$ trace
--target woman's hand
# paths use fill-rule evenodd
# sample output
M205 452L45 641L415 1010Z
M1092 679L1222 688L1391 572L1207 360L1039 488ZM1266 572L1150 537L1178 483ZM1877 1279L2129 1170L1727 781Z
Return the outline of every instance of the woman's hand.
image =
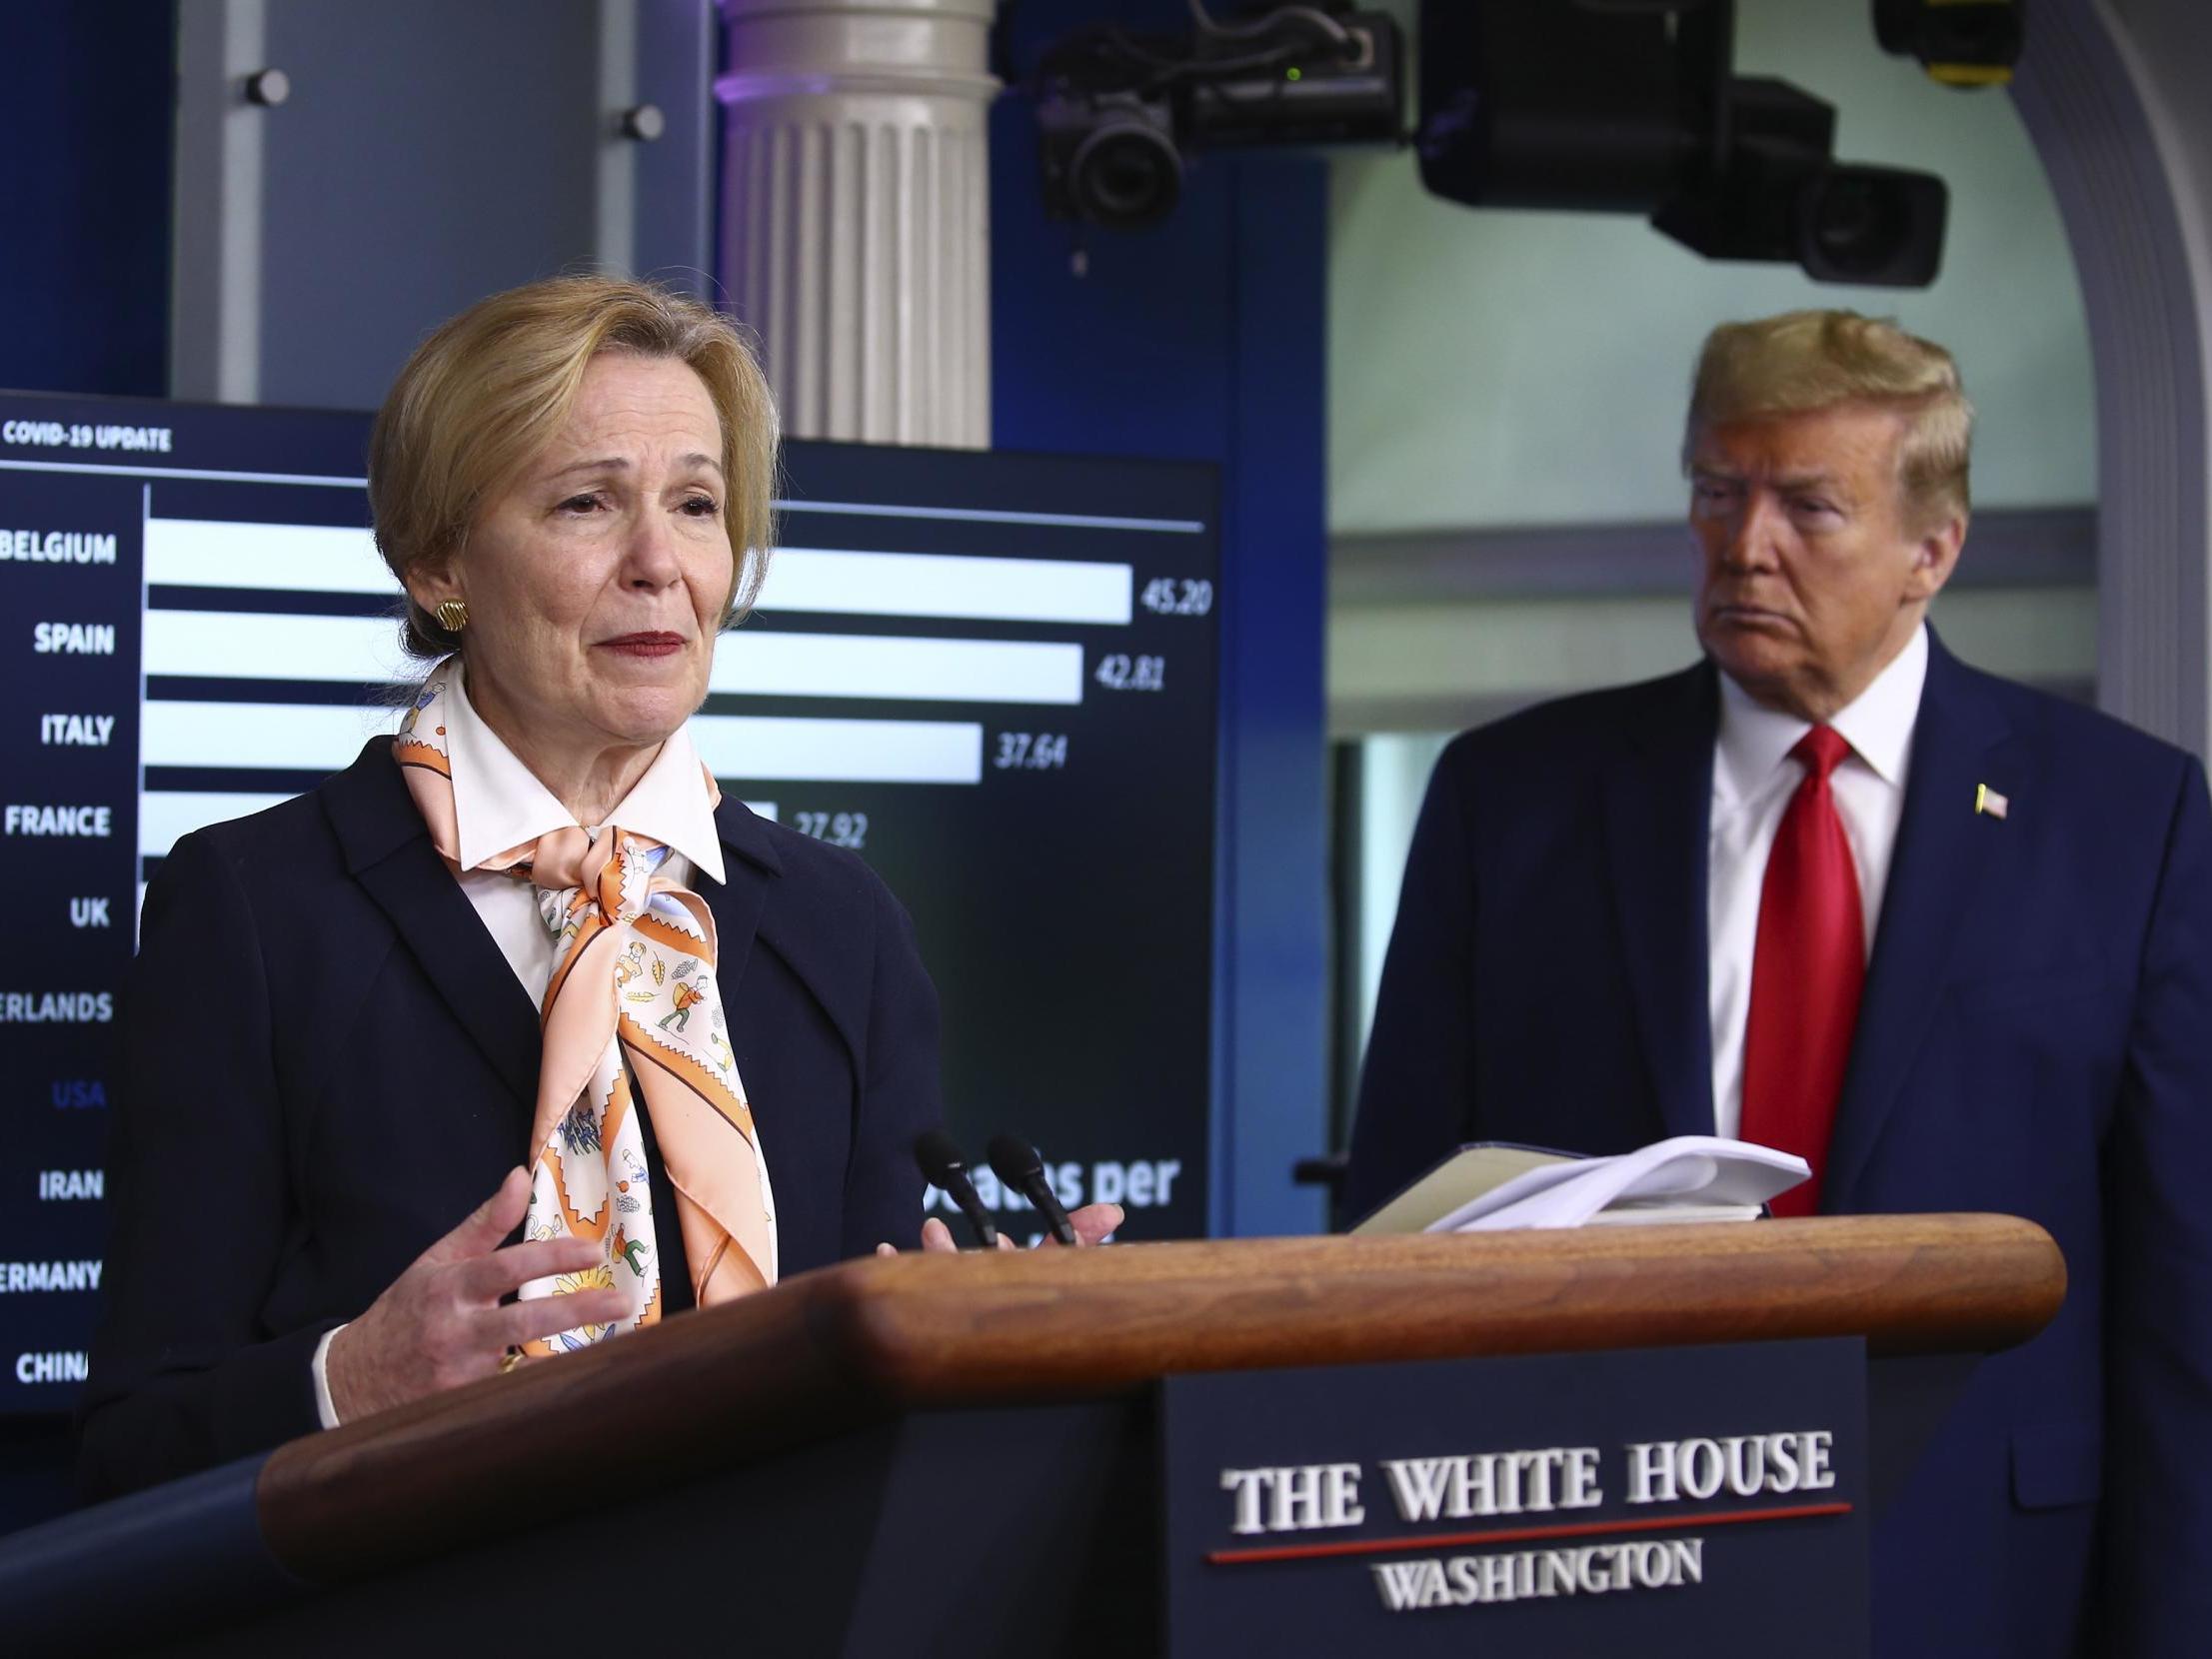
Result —
M500 1298L532 1279L589 1268L604 1261L603 1246L590 1240L570 1238L500 1246L500 1241L524 1219L531 1181L520 1166L509 1173L499 1189L447 1235L429 1247L365 1312L338 1332L326 1352L326 1380L341 1423L497 1372L510 1347L580 1325L615 1322L629 1311L625 1297L614 1289L597 1289L500 1305Z
M1079 1247L1099 1244L1118 1228L1124 1218L1122 1206L1111 1203L1093 1203L1071 1212L1070 1220L1077 1234ZM921 1248L933 1252L956 1252L959 1248L949 1227L941 1218L933 1216L926 1219L921 1230ZM1018 1248L1003 1229L999 1234L997 1247L1003 1251ZM875 1253L879 1255L898 1254L896 1246L880 1242ZM1048 1232L1043 1243L1048 1247L1059 1247L1057 1241Z

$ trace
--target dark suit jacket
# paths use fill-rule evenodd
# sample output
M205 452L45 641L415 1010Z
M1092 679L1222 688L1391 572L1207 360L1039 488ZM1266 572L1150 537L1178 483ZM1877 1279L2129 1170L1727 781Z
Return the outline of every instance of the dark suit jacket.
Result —
M81 1485L95 1497L242 1457L318 1427L309 1361L323 1332L357 1314L527 1156L539 1054L538 1012L428 837L383 738L316 791L270 811L184 837L151 882L125 1005L109 1176L115 1224L82 1416ZM777 1193L783 1275L915 1238L923 1186L909 1148L940 1117L938 1007L905 911L860 858L764 821L728 798L717 811L728 883L700 882L715 917L730 1033Z
M1894 1654L2201 1654L2212 1649L2212 816L2197 762L2114 721L1968 669L1935 645L1918 720L1904 810L1825 1179L1829 1212L1998 1211L2033 1218L2064 1248L2070 1287L2061 1313L2035 1341L1981 1364L1874 1538L1877 1653ZM1511 1140L1602 1153L1712 1126L1705 885L1716 675L1703 666L1658 682L1555 703L1459 738L1438 763L1414 839L1364 1073L1346 1197L1362 1213L1464 1140ZM1972 811L1979 783L2008 798L2004 820Z

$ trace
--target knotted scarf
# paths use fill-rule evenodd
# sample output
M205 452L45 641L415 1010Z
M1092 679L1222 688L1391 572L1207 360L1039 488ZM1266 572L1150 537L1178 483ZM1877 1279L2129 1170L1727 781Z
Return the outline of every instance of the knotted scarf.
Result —
M755 1124L738 1072L716 974L716 927L706 901L661 872L669 847L611 823L595 831L568 826L473 864L532 882L558 958L541 1005L543 1045L531 1143L535 1158L525 1235L532 1239L585 1238L603 1244L604 1261L581 1272L534 1280L521 1288L524 1298L611 1286L624 1291L632 1311L614 1325L585 1324L524 1345L524 1354L543 1355L586 1346L623 1327L653 1323L662 1312L660 1257L639 1109L648 1112L669 1179L696 1303L705 1307L775 1282L778 1256L773 1196ZM435 846L458 875L460 844L445 720L459 663L450 659L435 671L403 724L393 752ZM719 788L706 776L709 799L719 802Z

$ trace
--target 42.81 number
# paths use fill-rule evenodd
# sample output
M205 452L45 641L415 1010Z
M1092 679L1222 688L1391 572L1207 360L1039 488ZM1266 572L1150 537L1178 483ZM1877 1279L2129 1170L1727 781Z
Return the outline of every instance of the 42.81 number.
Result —
M1103 686L1112 691L1160 691L1164 689L1164 657L1115 653L1103 657L1093 677Z

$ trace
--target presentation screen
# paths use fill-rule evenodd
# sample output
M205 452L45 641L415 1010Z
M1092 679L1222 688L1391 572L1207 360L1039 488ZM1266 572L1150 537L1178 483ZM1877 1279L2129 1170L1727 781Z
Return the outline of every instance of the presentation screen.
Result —
M1205 1228L1218 617L1213 474L1203 467L803 444L788 447L774 559L757 611L722 640L693 738L724 789L763 816L867 858L911 910L943 1003L947 1121L980 1164L988 1135L1009 1128L1037 1142L1063 1200L1123 1202L1126 1238L1199 1235ZM5 850L16 877L15 947L0 983L6 1158L0 1161L0 1410L65 1410L84 1376L106 1229L103 1161L123 979L144 887L180 835L308 791L396 724L396 690L424 673L399 650L396 586L367 532L364 415L0 395L0 681ZM1037 1216L985 1177L980 1183L1018 1240L1037 1235ZM189 1082L162 1103L190 1110Z

